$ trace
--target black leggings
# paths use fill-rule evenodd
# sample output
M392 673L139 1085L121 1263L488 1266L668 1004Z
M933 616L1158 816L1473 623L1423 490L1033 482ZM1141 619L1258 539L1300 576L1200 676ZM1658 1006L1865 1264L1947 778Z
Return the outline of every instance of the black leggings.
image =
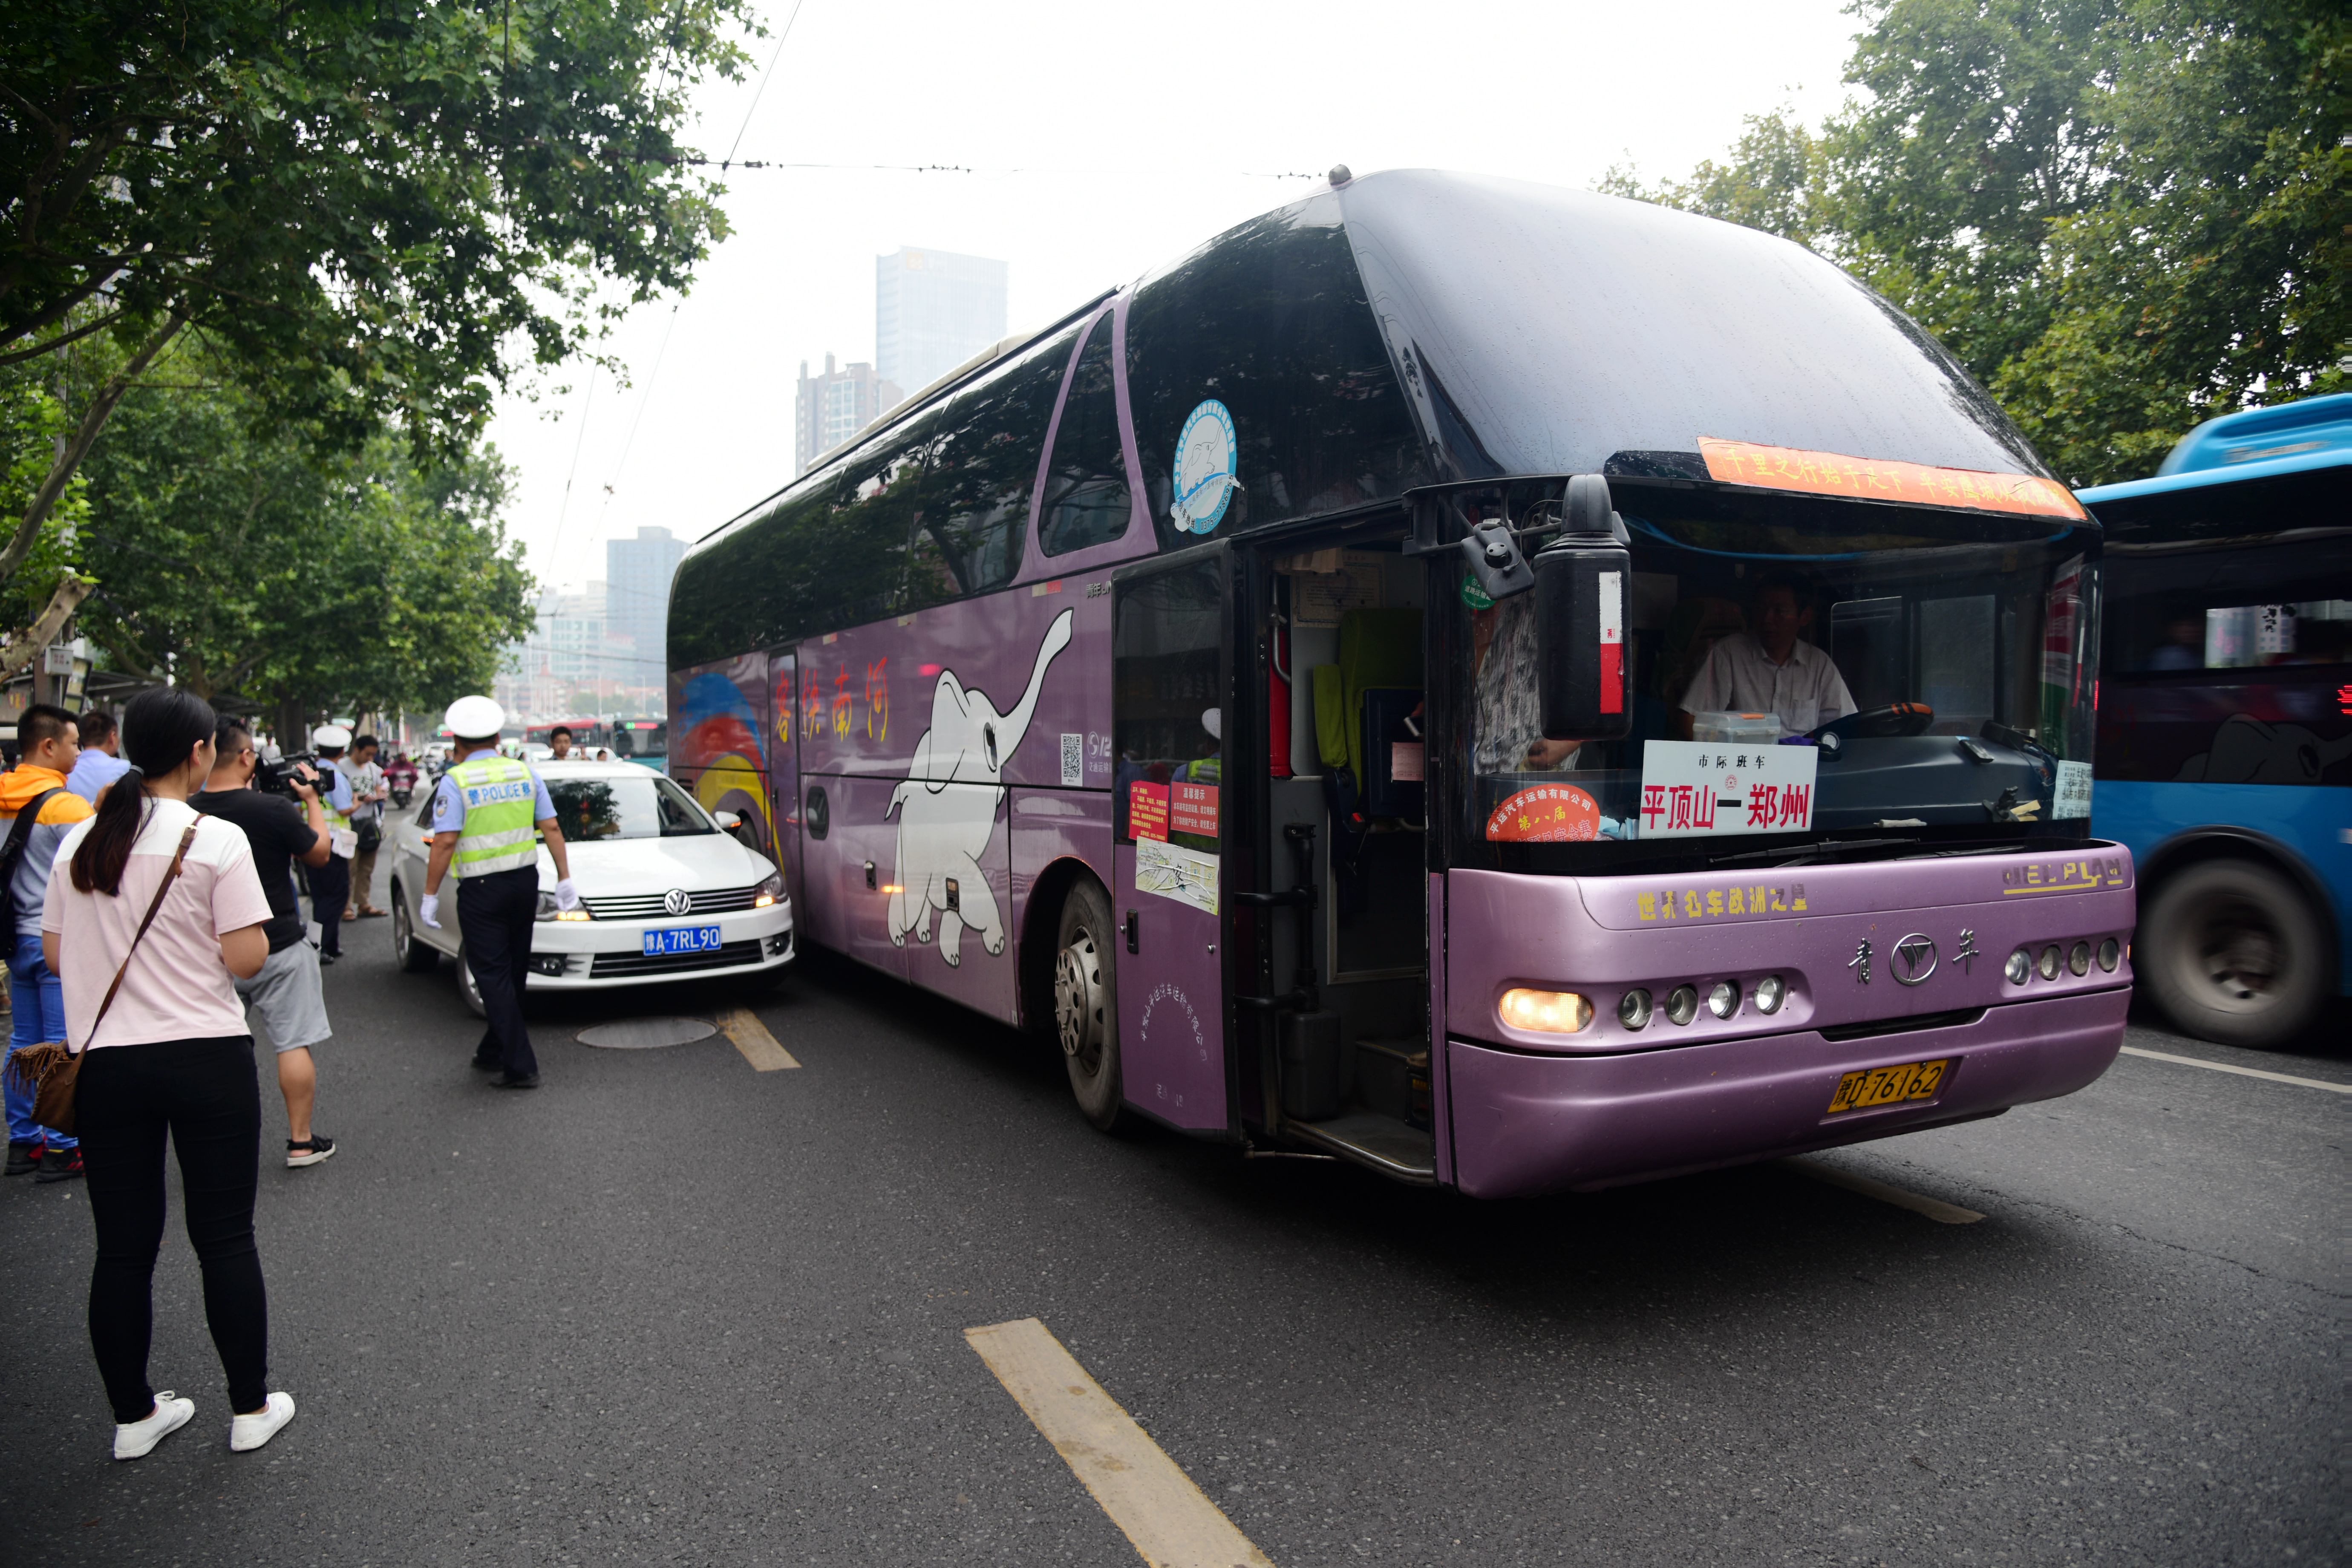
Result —
M253 1230L261 1121L252 1037L237 1036L100 1047L82 1057L75 1107L98 1245L87 1316L95 1356L118 1423L142 1421L154 1406L146 1375L152 1329L152 1278L166 1218L164 1146L168 1129L182 1171L187 1234L201 1265L207 1322L226 1375L232 1413L258 1411L267 1402L268 1301Z

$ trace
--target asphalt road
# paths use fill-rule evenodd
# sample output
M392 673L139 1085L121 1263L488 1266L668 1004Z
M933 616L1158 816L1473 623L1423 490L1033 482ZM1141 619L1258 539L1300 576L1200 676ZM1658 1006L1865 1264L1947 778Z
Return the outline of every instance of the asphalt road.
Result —
M751 1005L802 1068L756 1074L726 1037L656 1051L592 1050L572 1035L614 1012L713 1014L745 998L715 986L537 1011L544 1089L496 1094L466 1066L476 1031L451 979L396 973L383 921L366 922L329 979L339 1037L322 1053L320 1128L343 1142L324 1166L262 1170L259 1233L271 1296L274 1376L301 1412L268 1449L234 1456L192 1258L174 1220L159 1266L153 1378L196 1399L196 1421L142 1462L120 1465L81 1321L90 1231L79 1184L1 1187L0 1562L6 1564L1134 1563L1135 1551L963 1339L966 1328L1036 1316L1274 1563L2328 1563L2344 1559L2345 1095L2127 1055L2088 1091L1996 1120L1823 1158L1822 1163L1983 1213L1980 1224L1947 1225L1780 1165L1591 1195L1483 1206L1310 1161L1256 1161L1154 1131L1106 1139L1074 1112L1056 1057L1017 1036L839 964L813 965ZM2134 1028L2134 1047L2352 1084L2352 1050L2256 1056ZM282 1109L265 1089L265 1148L282 1137Z

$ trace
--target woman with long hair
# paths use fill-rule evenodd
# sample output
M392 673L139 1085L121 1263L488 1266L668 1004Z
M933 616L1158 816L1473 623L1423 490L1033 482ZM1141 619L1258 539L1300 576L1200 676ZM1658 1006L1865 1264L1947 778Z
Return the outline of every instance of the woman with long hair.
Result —
M251 1036L231 978L255 975L267 959L269 908L241 828L189 805L215 763L215 710L189 692L167 689L143 692L130 702L122 725L122 751L131 764L96 812L61 843L41 922L46 960L63 981L68 1044L81 1057L75 1108L98 1246L89 1300L89 1333L116 1421L114 1457L136 1459L192 1417L194 1403L148 1384L152 1273L166 1217L164 1152L167 1132L182 1170L187 1234L202 1268L206 1320L228 1381L233 1450L261 1447L295 1413L289 1395L267 1389L267 1298L253 1231L261 1115Z

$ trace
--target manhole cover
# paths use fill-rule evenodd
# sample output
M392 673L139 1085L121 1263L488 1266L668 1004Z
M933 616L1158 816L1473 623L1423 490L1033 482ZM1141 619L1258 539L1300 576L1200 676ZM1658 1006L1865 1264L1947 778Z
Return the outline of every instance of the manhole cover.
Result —
M580 1043L602 1048L641 1049L676 1046L709 1038L718 1032L714 1025L696 1018L659 1017L625 1020L596 1026L578 1033Z

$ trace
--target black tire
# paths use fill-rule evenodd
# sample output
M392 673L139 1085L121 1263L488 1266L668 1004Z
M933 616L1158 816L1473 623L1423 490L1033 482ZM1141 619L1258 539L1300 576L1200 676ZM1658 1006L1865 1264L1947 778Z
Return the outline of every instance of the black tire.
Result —
M1053 974L1055 1028L1075 1099L1087 1120L1100 1131L1114 1131L1121 1118L1122 1087L1118 1035L1117 932L1109 898L1097 882L1082 878L1068 889L1060 914Z
M417 937L403 887L395 879L390 889L393 906L391 927L396 960L404 971L420 973L431 972L437 964L440 953Z
M2280 1048L2293 1042L2312 1024L2325 998L2328 968L2322 922L2292 880L2266 865L2246 859L2218 859L2193 865L2166 880L2145 910L2139 929L2136 967L2164 1013L2181 1032L2210 1041L2256 1049Z

